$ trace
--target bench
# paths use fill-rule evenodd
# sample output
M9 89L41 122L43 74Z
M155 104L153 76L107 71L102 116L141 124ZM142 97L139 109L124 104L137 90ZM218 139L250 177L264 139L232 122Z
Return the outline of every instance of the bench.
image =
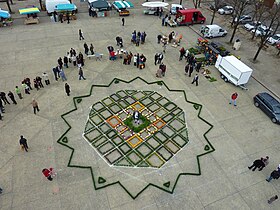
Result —
M103 55L104 54L96 53L92 55L88 55L86 56L90 59L95 57L97 62L98 59L99 60L101 61L100 57L101 59Z

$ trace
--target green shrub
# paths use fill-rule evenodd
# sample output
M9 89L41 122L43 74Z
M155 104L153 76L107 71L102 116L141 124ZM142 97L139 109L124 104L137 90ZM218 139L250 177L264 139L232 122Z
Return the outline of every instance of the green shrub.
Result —
M133 124L134 120L132 116L126 119L123 123L130 128L133 132L137 133L139 132L150 125L151 124L150 120L149 120L145 117L142 115L140 115L140 120L142 120L142 123L138 126L134 126Z

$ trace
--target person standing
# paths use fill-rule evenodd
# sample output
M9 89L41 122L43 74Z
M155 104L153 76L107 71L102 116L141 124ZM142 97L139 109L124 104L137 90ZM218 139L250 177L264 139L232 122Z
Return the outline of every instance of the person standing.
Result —
M88 55L89 49L88 45L85 43L84 44L84 51L86 55Z
M63 22L63 14L61 12L59 15L59 19L62 24Z
M61 77L62 81L66 81L67 79L65 73L63 69L61 69L59 73L60 77Z
M54 66L53 71L55 78L55 80L58 81L58 72L56 66L55 68Z
M125 22L124 16L122 19L122 26L124 26Z
M41 74L43 75L42 76L44 80L46 85L49 85L50 83L48 76L49 75L45 72Z
M94 55L94 48L92 42L90 45L90 49L91 55Z
M34 113L35 115L37 110L39 112L40 111L38 105L38 103L33 97L32 101L32 105Z
M83 78L85 80L87 79L84 77L82 67L80 67L79 70L79 80L81 80Z
M10 103L7 99L6 97L6 93L4 92L0 92L0 97L3 101L5 105L7 104L11 104Z
M20 88L17 86L15 88L16 95L17 94L20 99L23 99Z
M66 15L67 23L68 25L70 22L70 18L69 13L68 11Z
M64 65L64 67L68 68L69 67L68 64L68 57L66 56L65 55L63 59Z
M79 29L79 40L83 40L81 39L85 40L84 39L83 33L81 29Z
M29 89L29 88L23 81L22 83L22 87L25 91L25 94L30 94Z
M190 66L189 64L186 64L185 69L185 75L187 75L189 70Z
M70 87L68 83L65 83L65 91L68 97L69 95L70 97L70 91L71 93Z
M159 56L157 52L154 57L154 63L156 66L158 62L158 58Z
M164 42L162 48L163 46L163 53L167 52L166 51L167 46L167 42Z
M193 65L190 65L189 68L189 77L191 77L192 72L193 74L193 68L194 70Z
M160 33L157 37L157 42L159 45L162 38L162 35Z
M20 138L19 143L22 148L25 149L26 152L28 152L28 148L29 148L27 144L27 141L21 134Z
M12 100L13 104L17 104L16 100L15 99L14 95L10 90L8 94L7 94L11 100Z
M198 85L198 81L199 77L198 74L196 74L193 79L192 84L195 82L196 84L197 87Z
M54 10L53 15L54 21L57 22L57 12L55 11Z
M263 163L263 158L260 159L258 159L254 160L253 164L250 166L248 166L248 169L254 171L257 169L255 168L262 168L258 170L263 170L261 169L265 167L264 161Z
M42 78L39 76L36 77L37 84L38 84L40 88L44 88L42 81Z
M237 92L234 92L231 96L231 98L229 103L230 105L233 101L235 107L236 105L237 107L236 101L238 96Z
M180 52L179 62L180 61L183 59L183 58L186 52L184 48L185 47L182 47L179 52Z

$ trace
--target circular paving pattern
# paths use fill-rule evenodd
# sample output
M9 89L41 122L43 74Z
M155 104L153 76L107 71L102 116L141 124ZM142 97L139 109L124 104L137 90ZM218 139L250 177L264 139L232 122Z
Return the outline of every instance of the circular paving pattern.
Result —
M165 97L158 93L153 91L125 90L121 90L98 102L92 105L83 136L88 142L108 164L112 166L141 167L147 167L160 168L166 163L188 143L188 133L185 120L185 114L182 109ZM133 121L132 116L135 111L139 112L142 118L139 124Z

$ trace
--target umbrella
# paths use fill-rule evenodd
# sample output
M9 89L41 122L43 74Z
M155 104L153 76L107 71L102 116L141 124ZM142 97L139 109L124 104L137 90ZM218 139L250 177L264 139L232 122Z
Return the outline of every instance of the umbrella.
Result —
M62 11L71 11L76 10L76 6L73 4L59 4L55 6L55 10Z
M99 0L91 2L89 1L90 2L90 6L97 9L106 9L110 7L109 3L107 1L103 0Z
M32 8L29 8L19 9L19 13L24 15L25 14L31 14L38 13L41 11L36 7Z
M9 12L4 10L1 10L0 8L0 17L3 18L9 18L10 16Z
M119 9L131 8L135 6L130 2L128 1L115 1L113 4Z

